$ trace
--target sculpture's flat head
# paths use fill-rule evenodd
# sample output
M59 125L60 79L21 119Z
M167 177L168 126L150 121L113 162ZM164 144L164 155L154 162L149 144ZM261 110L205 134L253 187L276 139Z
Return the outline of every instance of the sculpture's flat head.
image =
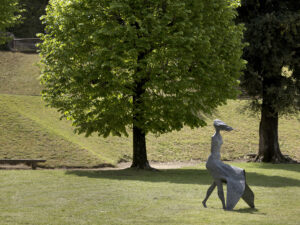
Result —
M218 119L215 119L213 124L216 130L220 130L231 131L233 130L233 128L229 126L222 121Z

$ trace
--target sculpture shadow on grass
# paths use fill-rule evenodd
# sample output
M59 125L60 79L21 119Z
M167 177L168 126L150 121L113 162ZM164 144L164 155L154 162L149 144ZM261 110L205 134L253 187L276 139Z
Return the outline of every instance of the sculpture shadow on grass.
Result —
M66 171L66 174L69 175L99 179L126 180L150 182L166 182L178 184L192 184L207 185L211 185L213 180L205 169L176 169L160 170L160 172L146 171L141 171L133 169L126 169L122 170L107 170L103 171L81 170L70 170ZM286 187L291 186L300 187L300 179L296 179L287 177L279 176L270 176L253 172L246 172L247 179L247 183L252 186L273 187Z
M240 208L242 209L237 209L231 212L240 213L256 214L265 215L267 214L265 213L258 212L260 211L256 208Z

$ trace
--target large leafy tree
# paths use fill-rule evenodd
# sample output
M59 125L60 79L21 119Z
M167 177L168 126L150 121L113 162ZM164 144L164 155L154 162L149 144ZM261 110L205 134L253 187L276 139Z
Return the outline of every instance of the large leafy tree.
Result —
M204 114L210 114L218 105L226 103L226 99L236 97L237 82L244 64L241 58L243 45L241 41L243 28L233 23L236 13L231 1L223 0L155 0L151 1L121 0L108 1L104 0L51 0L43 20L46 26L46 34L41 35L43 42L40 46L43 67L42 74L42 82L44 86L43 97L49 105L58 109L63 116L72 120L77 132L89 135L95 132L105 137L109 135L128 135L128 130L133 130L133 160L132 167L141 168L150 168L146 152L146 134L150 132L160 134L180 129L186 125L193 128L205 125Z
M245 40L249 44L244 50L244 58L248 61L247 68L241 80L242 86L252 98L252 108L261 110L261 120L259 130L259 150L256 160L267 162L285 161L290 160L282 155L278 141L278 117L283 114L297 112L300 108L300 6L299 0L241 0L241 7L238 8L239 16L238 20L244 23L246 27Z
M8 28L14 25L20 21L20 12L22 11L19 6L18 1L19 0L0 0L0 44L3 44L7 40L7 36L5 32L7 28Z

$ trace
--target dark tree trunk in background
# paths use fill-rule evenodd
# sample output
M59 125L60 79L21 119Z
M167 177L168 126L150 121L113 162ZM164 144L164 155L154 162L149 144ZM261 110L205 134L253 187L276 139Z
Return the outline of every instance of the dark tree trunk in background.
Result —
M261 107L261 119L259 129L259 149L258 154L255 161L270 162L286 162L289 160L283 156L280 149L278 138L278 126L279 116L278 112L274 107L274 100L276 101L277 97L277 93L268 91L273 88L280 85L280 79L277 78L280 76L265 76L262 82L263 88L262 100L263 100ZM278 73L280 72L275 71L274 73Z
M273 110L269 105L265 104L262 105L261 114L261 118L259 130L259 150L258 154L256 158L256 161L268 162L283 162L288 160L283 156L280 150L278 139L278 113Z

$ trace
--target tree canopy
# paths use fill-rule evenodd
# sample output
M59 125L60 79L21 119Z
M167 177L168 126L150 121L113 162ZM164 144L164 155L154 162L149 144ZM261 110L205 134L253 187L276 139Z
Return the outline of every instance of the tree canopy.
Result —
M281 114L298 112L300 108L300 7L299 0L288 0L284 1L276 0L242 0L241 7L238 8L239 16L238 21L245 23L246 31L244 37L249 44L244 50L243 58L248 61L247 67L244 74L241 78L241 85L252 98L252 108L261 110L260 139L259 152L258 157L263 161L280 161L285 160L281 153L278 142L278 116Z
M0 44L2 44L7 40L6 29L14 25L19 22L21 17L19 13L22 11L19 6L18 1L19 0L0 0Z
M261 105L262 101L256 101L265 97L276 111L284 113L288 110L300 110L300 81L299 72L297 72L297 66L299 69L300 57L299 53L300 49L300 6L299 1L295 0L279 1L281 0L266 0L262 1L254 0L243 0L242 5L239 9L240 19L244 23L247 28L245 34L245 41L249 43L244 52L244 58L248 61L246 73L242 78L242 85L254 99L254 103ZM264 85L267 80L270 81L268 85Z
M46 34L41 35L43 42L40 46L42 68L43 97L49 105L58 109L64 117L72 120L76 132L89 135L95 132L105 137L109 135L128 135L128 129L134 129L134 148L146 149L145 140L135 146L141 140L135 136L144 136L149 132L160 134L174 130L179 130L186 125L193 128L205 125L204 116L212 113L217 106L225 104L227 99L235 98L237 93L238 79L245 64L241 57L243 45L241 41L244 27L233 23L237 13L229 0L185 0L156 0L152 1L118 0L113 1L99 0L73 0L69 1L51 0L43 20L46 26ZM139 156L133 161L142 161ZM144 156L144 165L148 162ZM139 135L135 133L135 127L138 131Z

